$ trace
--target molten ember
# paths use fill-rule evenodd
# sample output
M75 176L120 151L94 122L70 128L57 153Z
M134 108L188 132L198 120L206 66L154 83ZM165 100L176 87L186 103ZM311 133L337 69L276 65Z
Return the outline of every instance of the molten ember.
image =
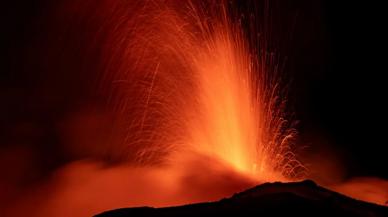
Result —
M257 180L264 181L287 180L303 176L304 169L291 150L296 132L286 113L284 93L279 75L278 61L274 54L269 53L255 41L251 41L244 31L241 19L236 19L227 2L223 1L217 4L203 5L190 2L177 5L166 3L149 3L123 22L112 36L107 59L108 67L102 79L104 90L109 90L110 105L115 108L116 125L118 132L119 147L111 147L120 157L135 162L139 165L160 163L167 164L175 164L181 159L194 154L208 157L224 163L234 170Z
M88 216L110 209L135 206L169 206L216 200L265 182L299 180L307 177L306 167L299 161L294 153L297 133L292 115L287 106L287 83L283 75L283 62L270 44L272 37L267 31L270 27L267 0L262 9L264 20L258 20L253 9L252 14L240 12L236 1L109 1L64 1L55 11L59 37L52 37L62 43L69 40L73 47L70 51L82 50L77 67L87 75L91 74L90 83L96 98L103 102L90 112L87 108L70 117L66 117L64 130L58 133L65 136L63 150L74 154L51 173L49 179L32 184L25 190L21 190L4 205L4 216L66 216ZM354 192L356 184L349 186L334 186L339 191L363 199L363 192ZM66 69L66 61L61 59L58 64ZM374 202L384 203L385 195ZM65 48L59 46L58 57ZM47 54L56 50L49 46ZM71 37L70 29L78 34ZM375 194L366 198L371 201ZM18 158L22 164L24 159Z

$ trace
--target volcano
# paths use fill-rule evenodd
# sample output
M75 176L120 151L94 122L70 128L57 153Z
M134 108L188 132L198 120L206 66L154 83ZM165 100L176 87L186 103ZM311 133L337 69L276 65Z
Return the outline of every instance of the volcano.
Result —
M271 183L266 183L236 194L231 197L214 202L200 203L174 207L155 208L147 207L123 208L104 212L95 216L98 217L156 216L258 216L269 215L314 216L372 216L379 217L388 216L388 207L378 205L357 200L348 197L319 186L311 180L307 180L300 182L283 183L279 182Z
M386 167L385 134L380 126L388 110L376 103L384 102L386 90L378 90L381 70L376 68L376 63L385 63L375 51L382 50L372 26L377 21L366 15L365 3L358 10L350 9L348 2L343 9L338 8L338 2L298 0L115 0L63 0L55 1L37 0L33 1L6 1L0 21L5 21L0 46L5 55L0 60L0 84L0 150L0 217L47 217L122 216L146 216L251 215L344 216L388 216L388 171ZM133 208L114 210L123 207Z

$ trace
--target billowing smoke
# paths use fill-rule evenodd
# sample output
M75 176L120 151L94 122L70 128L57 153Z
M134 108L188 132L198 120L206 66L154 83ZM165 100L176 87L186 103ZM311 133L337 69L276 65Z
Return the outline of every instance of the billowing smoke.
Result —
M287 106L285 82L281 78L282 70L280 58L271 52L269 26L254 25L255 16L242 16L234 2L168 1L71 1L45 7L45 15L34 21L33 26L43 30L26 41L29 50L19 55L21 76L33 74L28 81L17 84L15 89L10 88L7 101L19 110L4 110L13 116L5 121L3 133L7 135L0 153L0 170L3 175L0 181L0 212L2 216L88 216L110 209L132 206L168 206L220 199L266 181L288 181L311 177L335 190L356 198L383 204L387 201L387 186L385 181L374 179L355 179L341 184L342 176L334 183L328 183L335 175L331 171L338 166L322 163L307 169L298 159L294 151L297 132Z

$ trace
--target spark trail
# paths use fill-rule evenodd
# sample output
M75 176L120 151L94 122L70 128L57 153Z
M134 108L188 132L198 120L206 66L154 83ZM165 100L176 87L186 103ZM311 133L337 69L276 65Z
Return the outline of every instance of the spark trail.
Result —
M305 170L292 152L292 147L296 134L292 121L288 120L284 91L281 86L280 71L277 58L262 46L248 34L257 35L257 32L245 31L243 23L233 10L233 4L223 0L216 3L202 4L197 2L149 1L141 6L130 18L120 18L110 39L114 44L109 47L110 59L103 82L110 90L110 105L116 109L117 140L122 142L111 147L120 158L134 162L140 165L173 164L193 153L213 158L230 166L237 171L262 181L285 180L301 177ZM112 59L121 57L119 61Z

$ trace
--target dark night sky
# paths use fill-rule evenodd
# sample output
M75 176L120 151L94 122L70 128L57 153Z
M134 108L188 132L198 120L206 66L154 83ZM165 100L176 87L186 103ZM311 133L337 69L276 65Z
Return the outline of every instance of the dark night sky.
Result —
M349 160L348 166L351 172L360 175L379 175L387 178L387 170L384 162L386 157L386 148L387 142L385 138L386 118L386 95L384 75L386 71L384 47L385 41L383 34L386 24L379 9L384 7L369 2L345 1L329 1L324 4L324 16L327 32L326 39L328 51L321 78L312 82L311 87L306 92L310 92L309 100L305 100L311 105L311 112L313 119L335 142L334 148L340 147L342 152Z
M290 45L286 47L287 66L293 82L291 91L297 117L300 121L299 127L302 143L310 145L312 152L316 149L313 144L322 145L320 139L324 138L342 158L350 175L368 175L388 178L386 166L386 107L385 74L386 70L383 44L386 42L382 35L387 24L378 11L383 5L373 5L369 2L359 3L355 1L319 1L299 0L297 1L278 1L278 8L290 14L297 14L295 28ZM60 58L64 56L51 56L43 51L53 42L48 39L53 31L45 25L49 23L50 17L48 1L9 1L1 6L1 25L0 96L1 100L0 117L0 152L8 147L18 145L35 147L40 153L39 164L53 168L70 159L59 148L60 140L53 128L57 119L63 116L87 94L82 94L83 77L68 76L82 81L71 81L64 79L56 80L65 69L51 75L42 63L45 58ZM78 67L82 65L76 57L59 61L76 75ZM44 85L46 97L41 97L38 86ZM31 131L25 123L31 123L39 128ZM61 86L72 86L71 91L61 91ZM65 50L65 58L70 56L71 50ZM52 85L47 85L51 78L55 80ZM280 21L290 18L285 15ZM66 83L61 85L58 80ZM46 94L52 90L52 94Z

